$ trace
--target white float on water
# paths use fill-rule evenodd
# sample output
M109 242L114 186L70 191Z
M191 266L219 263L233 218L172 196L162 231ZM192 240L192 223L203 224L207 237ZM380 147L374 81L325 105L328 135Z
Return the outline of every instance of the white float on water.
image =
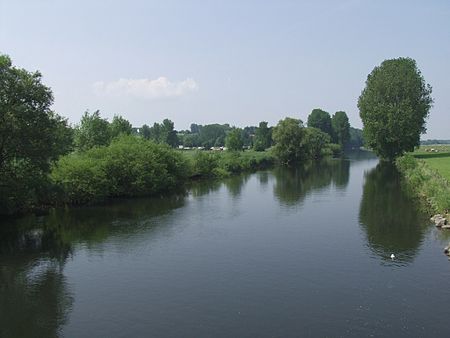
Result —
M391 254L390 258L393 259L395 258L395 255L393 254Z

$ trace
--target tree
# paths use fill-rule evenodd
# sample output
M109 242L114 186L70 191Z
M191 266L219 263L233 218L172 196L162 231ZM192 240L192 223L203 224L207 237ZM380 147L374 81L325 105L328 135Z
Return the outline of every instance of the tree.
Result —
M201 125L198 125L194 123L193 122L190 126L190 129L191 133L195 134L200 132L200 131L202 127Z
M405 152L414 150L415 146L420 143L420 135L426 131L425 122L433 103L431 95L432 89L430 85L426 84L424 79L414 60L410 58L397 58L383 61L380 66L375 67L366 79L366 86L359 97L358 106L364 127L364 138L368 146L374 150L376 154L383 158L391 161Z
M268 123L264 121L263 121L259 123L259 127L256 129L253 148L257 151L263 151L271 146L271 139L272 137L270 128L268 128Z
M151 128L150 129L150 139L158 143L162 142L162 136L161 125L156 122L155 122Z
M171 120L167 119L164 119L162 124L161 125L161 142L163 142L175 148L178 144L178 139L176 131L174 129L174 124Z
M150 127L146 124L144 124L141 129L141 133L143 138L148 140L149 139L150 139L151 134Z
M333 142L341 145L343 148L348 141L350 137L349 129L350 131L350 126L347 114L343 111L337 111L333 116L331 120L333 132Z
M122 134L129 135L132 133L132 126L130 122L119 115L114 115L113 119L109 126L111 138L115 138L120 135Z
M85 151L92 148L96 146L105 146L109 144L111 139L110 131L109 126L109 122L105 119L101 118L99 111L99 109L91 114L87 110L83 115L81 119L80 124L76 126L75 131L75 145L78 150Z
M230 150L235 151L242 151L243 144L242 133L242 129L238 128L235 128L230 131L226 137L225 142L226 147Z
M199 137L201 145L206 147L219 146L223 146L224 144L226 133L230 128L228 125L212 124L209 125L205 125L200 128Z
M332 125L331 124L331 118L329 113L320 109L313 109L308 118L307 124L309 128L310 127L317 128L331 136L333 135Z
M306 151L309 158L314 159L320 159L323 155L323 149L330 143L331 139L329 135L316 128L309 127L305 129L304 143Z
M35 207L43 203L43 199L48 199L48 174L52 163L62 154L69 152L72 146L72 131L68 125L67 120L61 117L50 109L53 102L52 90L41 82L42 76L39 72L32 72L12 66L11 59L5 55L0 55L0 214L12 213Z
M242 132L243 146L248 147L252 147L253 145L254 138L256 131L257 127L255 126L247 126L243 128Z
M273 131L273 139L275 143L274 150L275 155L281 163L288 164L299 161L307 156L306 155L304 143L305 129L301 120L287 117L279 122Z

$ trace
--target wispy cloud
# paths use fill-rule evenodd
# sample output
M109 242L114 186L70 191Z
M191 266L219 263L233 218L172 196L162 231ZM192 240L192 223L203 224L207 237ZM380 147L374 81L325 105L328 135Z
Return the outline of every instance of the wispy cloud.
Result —
M108 96L124 96L150 99L169 98L185 96L190 93L198 91L198 84L193 79L189 78L182 81L172 82L167 77L160 77L156 79L149 79L145 78L141 79L120 79L116 81L106 82L101 81L93 84L93 90L97 95Z

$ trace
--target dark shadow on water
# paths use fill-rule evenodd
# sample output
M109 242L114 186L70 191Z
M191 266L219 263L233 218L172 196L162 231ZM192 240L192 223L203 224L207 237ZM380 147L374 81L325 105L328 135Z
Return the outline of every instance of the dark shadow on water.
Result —
M366 235L367 242L372 252L382 259L382 262L391 264L406 264L412 262L418 251L423 239L427 223L426 216L421 213L414 200L402 186L400 176L394 165L381 161L375 168L365 173L365 180L363 190L363 194L360 205L359 218L360 224ZM389 258L392 253L396 256L394 262Z

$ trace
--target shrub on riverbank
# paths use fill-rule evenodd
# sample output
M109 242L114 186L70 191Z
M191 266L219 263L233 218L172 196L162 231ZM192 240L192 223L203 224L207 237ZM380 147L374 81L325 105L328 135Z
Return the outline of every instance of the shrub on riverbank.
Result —
M98 147L82 152L75 152L61 158L54 167L51 176L54 183L60 193L56 201L71 204L83 204L97 202L116 197L131 197L157 194L172 190L184 183L191 177L224 177L232 174L268 166L274 162L269 152L261 153L251 152L251 154L236 152L226 152L216 153L204 151L198 151L192 156L188 156L165 145L132 136L123 135L107 146Z
M190 172L186 159L166 145L156 143L132 136L122 136L115 140L108 146L96 147L84 152L75 153L62 157L55 166L52 172L52 179L64 192L62 198L65 203L78 204L100 201L110 197L151 195L173 189L186 180Z
M193 177L224 177L241 172L255 170L268 167L276 162L270 152L258 152L254 151L238 152L227 151L221 152L216 152L198 151L193 154L185 155L190 158L192 168L191 171Z
M433 212L443 212L450 209L450 182L442 176L434 169L422 160L412 157L414 156L408 154L401 157L396 160L397 167L404 176L408 186L413 192L426 202Z

